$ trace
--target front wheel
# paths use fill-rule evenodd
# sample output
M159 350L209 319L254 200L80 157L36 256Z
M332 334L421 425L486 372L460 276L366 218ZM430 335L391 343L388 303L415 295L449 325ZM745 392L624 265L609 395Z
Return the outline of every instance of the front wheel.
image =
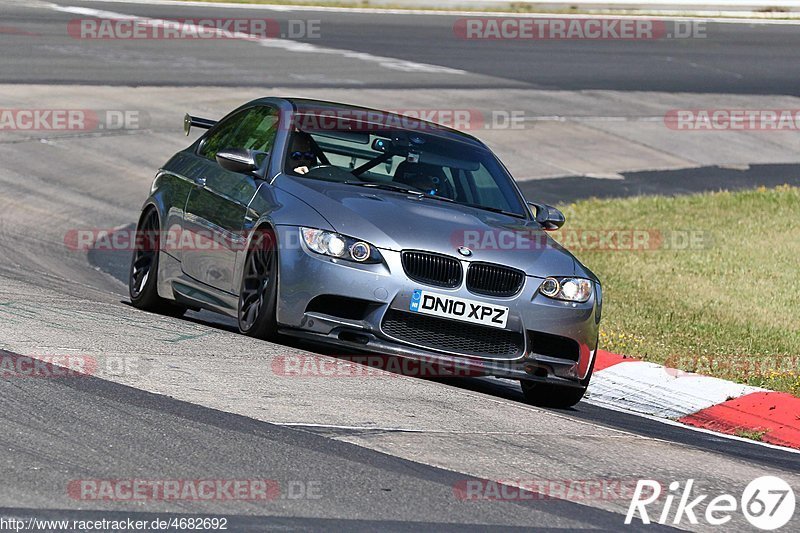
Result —
M266 340L276 340L278 336L276 314L278 274L277 253L275 249L275 239L273 233L268 230L260 230L253 237L244 265L238 307L238 324L240 332L246 335Z
M580 387L568 387L531 381L521 380L522 391L526 402L536 406L566 409L575 405L584 397L593 373L594 364L596 360L596 353L586 377L580 381Z
M522 380L521 384L523 394L527 403L542 407L565 408L571 407L578 403L583 397L586 391L585 387L576 388Z

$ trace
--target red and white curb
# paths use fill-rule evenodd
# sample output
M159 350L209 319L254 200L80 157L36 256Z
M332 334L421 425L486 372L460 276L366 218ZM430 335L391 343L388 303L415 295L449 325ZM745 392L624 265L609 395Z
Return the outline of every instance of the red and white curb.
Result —
M683 424L732 435L753 432L764 433L760 441L776 445L800 449L800 399L789 394L770 391L708 376L685 372L653 363L645 362L598 350L594 373L586 397L587 402L603 407L674 420Z

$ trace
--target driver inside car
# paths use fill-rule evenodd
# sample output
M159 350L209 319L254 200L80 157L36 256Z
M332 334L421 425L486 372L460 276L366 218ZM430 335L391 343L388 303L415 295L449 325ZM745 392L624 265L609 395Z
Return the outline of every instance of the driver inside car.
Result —
M307 133L296 130L292 136L291 148L287 162L287 166L294 172L301 175L308 173L310 169L318 165L317 161L317 157L313 150L312 145L313 141Z
M438 166L424 163L414 163L407 161L399 163L394 175L394 181L422 191L430 195L434 195L452 199L454 198L453 190L444 173L442 168Z

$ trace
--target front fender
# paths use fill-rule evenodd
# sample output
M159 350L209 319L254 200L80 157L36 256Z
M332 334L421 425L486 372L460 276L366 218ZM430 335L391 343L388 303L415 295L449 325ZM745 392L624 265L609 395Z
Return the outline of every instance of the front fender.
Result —
M332 228L326 219L318 212L305 202L295 196L264 182L260 186L248 208L248 216L244 222L244 230L246 234L245 245L237 251L234 283L234 287L240 287L247 252L251 247L255 230L262 228L268 228L274 232L278 253L285 247L299 247L299 231L286 232L283 228L303 226L332 230Z

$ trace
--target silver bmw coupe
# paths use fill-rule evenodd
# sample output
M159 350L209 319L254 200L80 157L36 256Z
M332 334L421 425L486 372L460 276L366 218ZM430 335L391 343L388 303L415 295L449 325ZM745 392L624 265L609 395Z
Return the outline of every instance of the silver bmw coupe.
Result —
M332 344L349 353L371 353L469 370L468 375L483 375L520 380L526 401L539 405L568 408L582 399L591 377L597 346L603 294L597 277L546 233L562 226L565 216L552 206L526 201L502 162L480 141L466 133L402 115L343 104L292 98L264 98L248 102L218 121L186 115L184 130L196 127L208 130L190 146L174 155L157 173L139 219L129 281L131 304L142 309L178 316L188 310L206 309L236 318L241 333L273 341L284 335Z

